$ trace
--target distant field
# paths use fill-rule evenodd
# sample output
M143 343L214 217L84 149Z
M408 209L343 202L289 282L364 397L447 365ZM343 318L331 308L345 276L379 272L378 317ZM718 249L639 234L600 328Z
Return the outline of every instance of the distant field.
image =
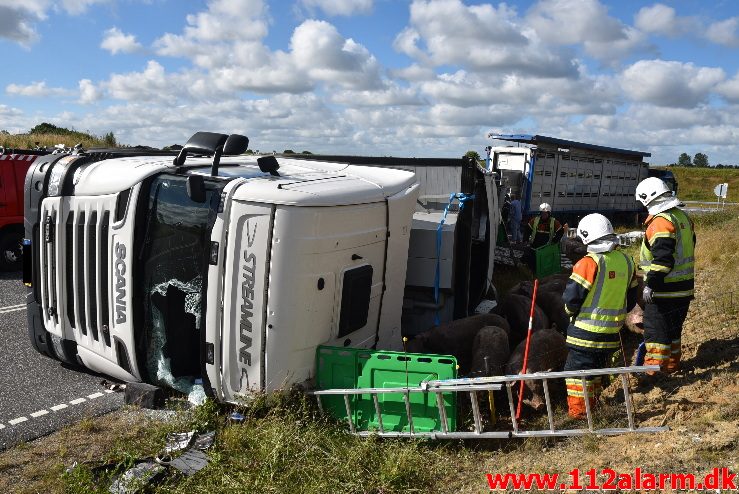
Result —
M716 197L713 192L714 187L721 183L729 183L727 201L730 202L739 202L739 169L692 168L676 167L663 168L659 168L672 171L678 182L678 194L679 198L685 201L715 201Z
M71 147L81 142L83 148L104 147L109 147L104 140L90 135L80 133L79 135L57 134L17 134L13 135L7 134L0 134L0 146L11 149L32 149L37 146L50 148L58 144L64 144Z

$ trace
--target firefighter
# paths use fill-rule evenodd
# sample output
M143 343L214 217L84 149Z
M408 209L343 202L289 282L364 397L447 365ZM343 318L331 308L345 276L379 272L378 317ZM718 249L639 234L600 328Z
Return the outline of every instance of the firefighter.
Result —
M693 222L678 206L680 202L663 181L655 177L650 177L639 183L636 189L636 200L648 209L649 215L645 222L646 231L640 252L640 266L645 272L645 285L643 290L644 310L645 365L659 365L662 372L669 374L678 371L681 357L681 332L694 292L694 252L696 240Z
M608 367L613 354L620 346L619 331L625 320L628 311L636 305L638 294L638 284L634 262L630 257L616 249L618 242L609 219L596 213L585 216L578 225L577 233L587 248L588 254L576 263L563 295L565 309L571 320L567 333L566 343L568 348L568 355L565 366L566 371L595 369ZM572 418L581 418L585 417L585 397L582 378L566 379L568 411ZM601 376L595 376L585 381L590 405L594 405L602 389Z
M529 220L525 240L529 242L532 250L549 244L558 243L561 239L564 233L562 225L551 214L551 206L547 203L542 203L539 207L540 214L534 217Z

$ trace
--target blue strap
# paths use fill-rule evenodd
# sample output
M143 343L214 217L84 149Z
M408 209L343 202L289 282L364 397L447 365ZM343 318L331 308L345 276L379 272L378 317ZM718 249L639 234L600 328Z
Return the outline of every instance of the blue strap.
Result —
M645 356L646 352L646 347L644 342L641 342L638 347L637 350L637 354L636 358L635 365L639 366L644 365Z
M437 228L436 243L436 261L434 287L434 296L435 304L438 308L439 298L440 270L440 259L442 243L442 233L448 212L455 200L459 201L459 212L461 213L466 202L469 201L474 200L474 194L454 193L450 193L449 202L445 208L441 219ZM439 326L440 322L438 309L437 307L435 317L435 325Z

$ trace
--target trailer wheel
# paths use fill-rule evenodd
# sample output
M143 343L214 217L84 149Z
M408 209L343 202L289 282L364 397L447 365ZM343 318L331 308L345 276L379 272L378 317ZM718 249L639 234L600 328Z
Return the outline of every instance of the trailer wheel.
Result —
M0 234L0 270L5 271L16 271L22 269L22 245L23 235L19 230L7 230Z

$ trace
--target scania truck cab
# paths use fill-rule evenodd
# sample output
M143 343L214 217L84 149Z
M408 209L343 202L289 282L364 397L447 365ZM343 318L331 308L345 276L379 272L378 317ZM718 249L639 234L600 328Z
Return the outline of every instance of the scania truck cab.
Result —
M201 384L205 393L219 400L233 402L250 393L275 390L311 379L318 344L367 348L400 349L408 250L419 186L414 172L322 161L243 155L249 140L242 136L201 132L194 135L177 156L132 151L90 152L43 156L36 161L26 177L25 248L29 261L23 275L27 285L29 337L39 352L126 381L145 381L189 392Z

